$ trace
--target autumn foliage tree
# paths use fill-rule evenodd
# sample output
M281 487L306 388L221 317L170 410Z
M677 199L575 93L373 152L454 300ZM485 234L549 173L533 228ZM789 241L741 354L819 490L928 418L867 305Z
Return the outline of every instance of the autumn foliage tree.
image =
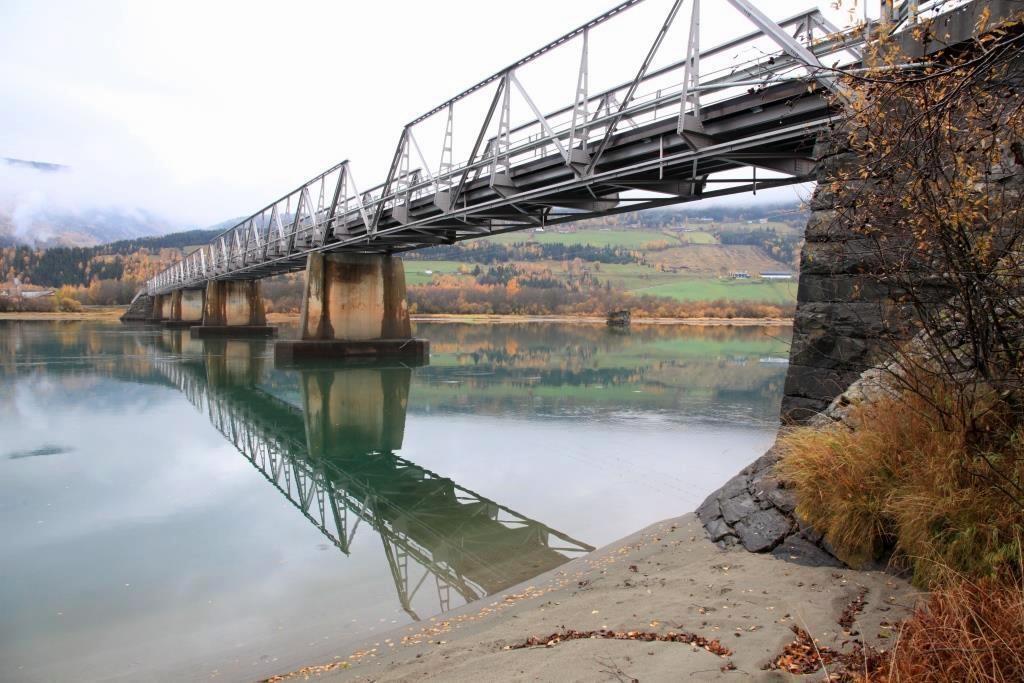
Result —
M837 131L834 152L852 161L838 165L825 191L835 199L832 225L837 232L852 230L854 238L846 246L848 257L858 259L892 303L883 342L897 384L929 402L942 429L962 429L969 445L981 454L998 448L992 439L1013 438L1024 425L1024 128L1024 24L1019 20L988 28L982 16L980 38L971 44L910 69L895 64L905 61L892 40L876 41L866 61L878 65L873 71L846 75L846 115ZM985 475L996 478L1016 505L1024 506L1024 487L990 469ZM925 38L925 24L915 37Z

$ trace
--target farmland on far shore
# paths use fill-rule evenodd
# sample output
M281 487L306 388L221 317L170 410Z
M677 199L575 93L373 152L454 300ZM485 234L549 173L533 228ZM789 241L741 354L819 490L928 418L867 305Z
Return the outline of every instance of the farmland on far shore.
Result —
M471 287L477 285L552 287L559 283L569 289L600 289L638 296L655 296L681 302L704 302L727 301L792 306L796 298L796 259L800 230L793 222L759 221L706 223L695 226L574 226L510 233L436 249L422 255L408 255L404 262L409 286ZM791 273L793 279L771 280L761 278L760 273Z

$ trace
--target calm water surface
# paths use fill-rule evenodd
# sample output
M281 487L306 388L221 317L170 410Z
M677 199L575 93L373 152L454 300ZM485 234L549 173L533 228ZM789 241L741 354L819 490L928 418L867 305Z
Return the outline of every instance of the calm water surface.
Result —
M165 680L170 677L254 679L343 655L375 634L434 615L520 583L653 522L691 510L714 488L762 452L771 443L784 376L787 328L642 328L621 334L598 326L547 324L419 324L417 333L433 343L430 365L411 369L400 365L275 368L268 343L191 340L186 332L105 324L0 322L0 604L0 680Z

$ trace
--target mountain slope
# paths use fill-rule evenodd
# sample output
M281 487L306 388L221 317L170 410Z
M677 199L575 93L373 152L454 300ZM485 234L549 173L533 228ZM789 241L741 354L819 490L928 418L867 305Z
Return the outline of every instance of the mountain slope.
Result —
M0 246L23 244L41 247L58 246L92 246L112 241L164 234L181 227L142 209L132 208L103 207L104 197L91 197L87 200L72 200L78 188L71 168L58 164L0 157Z

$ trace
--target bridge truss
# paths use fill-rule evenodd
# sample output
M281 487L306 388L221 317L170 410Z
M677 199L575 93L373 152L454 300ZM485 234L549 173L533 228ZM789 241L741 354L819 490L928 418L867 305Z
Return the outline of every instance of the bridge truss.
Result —
M917 2L882 0L889 17L841 32L815 8L776 23L759 10L753 0L726 0L754 30L711 47L701 46L701 0L673 0L632 80L592 93L591 33L605 29L645 0L627 0L410 121L401 132L384 182L360 189L351 162L341 162L242 221L146 283L149 295L200 285L211 279L252 279L301 269L312 252L393 253L508 232L808 181L814 172L813 141L832 116L827 90L839 90L823 62L850 64L860 59L860 47L875 26L898 26L894 11L917 20ZM544 114L518 74L538 60L574 46L579 50L578 66L565 105ZM653 66L673 25L689 14L685 48L670 47L684 58L659 67ZM468 156L453 158L455 122L476 132ZM746 169L749 175L722 178L723 173ZM455 113L466 106L473 110L467 119ZM441 150L432 163L423 150ZM468 107L476 98L485 98L486 106ZM431 139L421 138L424 127L432 129ZM758 168L775 175L757 179Z

